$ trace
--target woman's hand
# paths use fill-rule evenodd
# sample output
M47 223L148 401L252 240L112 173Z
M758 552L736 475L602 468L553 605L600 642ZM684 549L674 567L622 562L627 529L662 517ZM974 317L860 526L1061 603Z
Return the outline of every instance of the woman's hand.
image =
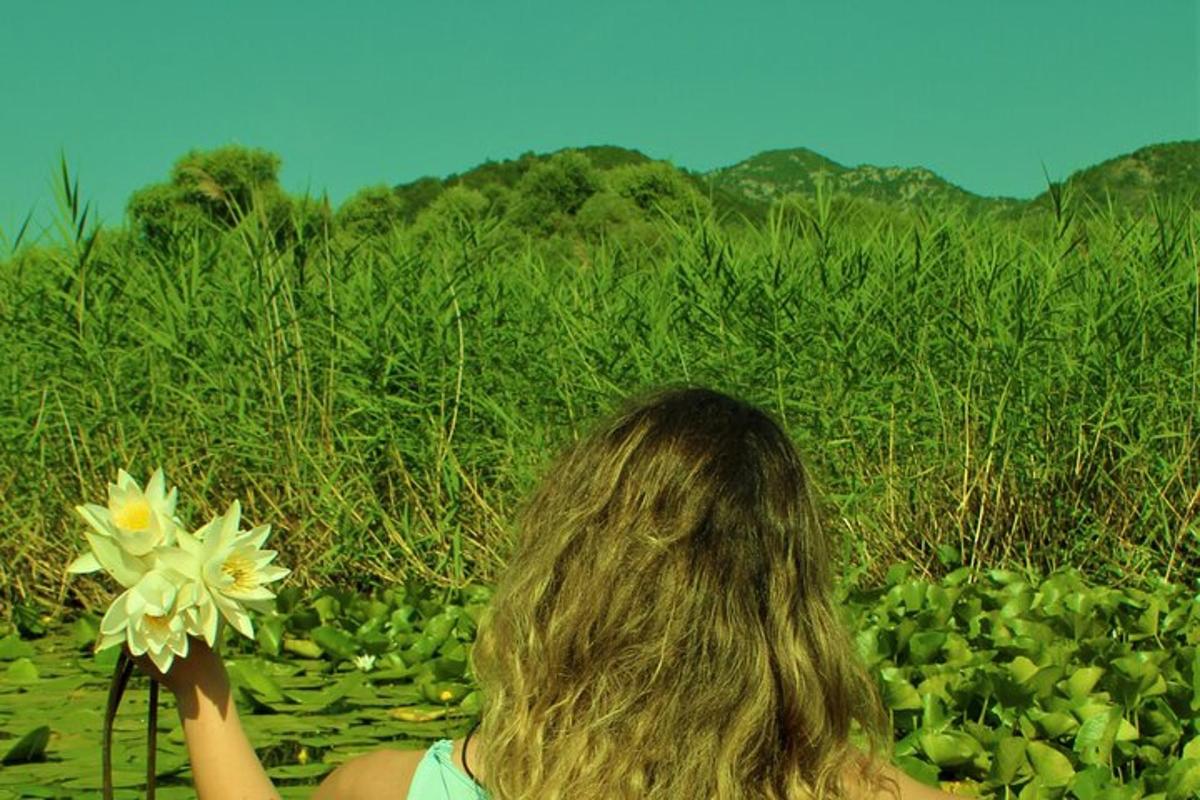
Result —
M209 694L213 688L228 685L228 676L223 662L219 655L211 649L204 639L195 637L188 637L188 653L186 657L176 657L165 675L154 664L148 655L130 656L137 668L173 693L177 698L194 694L197 689L207 689Z

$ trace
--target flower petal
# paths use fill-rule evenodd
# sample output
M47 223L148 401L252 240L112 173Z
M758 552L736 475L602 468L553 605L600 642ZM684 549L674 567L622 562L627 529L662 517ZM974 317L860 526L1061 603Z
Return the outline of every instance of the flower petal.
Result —
M139 486L132 476L122 469L118 469L118 473L116 486L121 489L126 490L132 487L140 490Z
M94 653L119 644L123 644L127 638L126 630L122 630L116 633L108 634L102 634L94 647Z
M157 668L165 674L170 668L174 659L174 653L168 648L164 648L149 651L151 659Z
M275 566L266 566L257 572L262 583L269 583L291 574L291 570L287 568Z
M251 530L246 532L239 537L238 545L252 544L256 550L261 547L269 535L271 526L267 524L256 527Z
M99 630L103 634L115 634L121 631L127 626L129 619L126 607L126 602L130 589L119 596L109 607L101 621Z
M235 499L230 505L222 519L221 525L219 530L220 536L217 543L222 549L232 545L237 536L241 510L239 501Z
M146 486L144 493L147 498L151 500L152 504L163 499L165 490L165 477L162 468L158 467L153 473Z
M103 568L93 552L89 551L76 558L67 568L68 573L77 574L84 574L97 571Z
M128 588L136 584L147 571L147 564L140 559L127 553L111 538L84 531L84 535L101 566L123 586Z
M138 625L133 625L128 628L128 643L130 652L135 656L140 656L146 653L149 648L149 643L142 626Z
M173 487L167 494L163 501L163 513L170 517L173 517L177 502L177 488Z
M138 531L117 530L114 538L122 548L131 555L141 557L147 555L162 539L161 531L152 525L151 527Z
M157 615L164 615L173 603L178 590L176 584L162 571L154 570L146 573L134 588L134 595L143 600L146 607L153 610Z
M109 509L89 502L75 507L76 512L98 533L105 536L111 536L115 530L112 524Z
M210 597L207 602L199 605L200 621L203 634L206 641L210 646L215 646L219 621L219 617L216 606Z
M222 615L238 632L249 638L254 638L252 623L249 616L239 604L223 597L219 594L214 593L214 598Z
M226 597L241 601L267 600L275 598L274 593L262 586L256 586L252 588L244 590L226 590L223 592Z
M191 581L197 581L201 579L201 564L194 554L183 549L173 548L165 548L158 551L157 556L159 564L178 573Z

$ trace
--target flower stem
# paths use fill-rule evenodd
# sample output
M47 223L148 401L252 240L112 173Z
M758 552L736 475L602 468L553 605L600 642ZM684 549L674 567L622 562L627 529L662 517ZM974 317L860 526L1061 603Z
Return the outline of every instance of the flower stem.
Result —
M151 679L149 693L147 752L147 781L146 796L147 800L154 800L156 787L156 757L157 751L156 742L159 683Z
M113 800L112 774L112 734L114 720L126 686L133 669L133 662L123 646L118 655L109 691L102 735L102 792L104 800Z

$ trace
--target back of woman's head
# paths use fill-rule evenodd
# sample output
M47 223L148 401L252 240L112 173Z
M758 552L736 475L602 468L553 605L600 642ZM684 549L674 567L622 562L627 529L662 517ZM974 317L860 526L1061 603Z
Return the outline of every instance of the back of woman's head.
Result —
M479 756L493 800L522 798L786 798L851 796L842 778L856 763L850 736L855 721L874 755L889 752L890 726L873 683L857 658L833 600L832 548L820 522L808 476L788 436L768 413L728 395L702 388L669 386L629 401L555 459L518 514L514 549L481 626L470 660L484 699Z

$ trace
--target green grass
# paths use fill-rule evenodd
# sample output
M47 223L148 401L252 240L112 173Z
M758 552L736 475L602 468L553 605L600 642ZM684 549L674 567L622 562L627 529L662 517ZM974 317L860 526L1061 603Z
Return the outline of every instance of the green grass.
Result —
M80 501L104 502L104 485L123 467L142 480L160 463L181 491L184 522L198 525L239 497L248 523L266 523L296 586L373 588L414 578L438 587L493 581L504 563L504 524L551 454L627 393L668 380L690 380L737 393L779 415L796 439L826 498L830 528L857 569L878 580L898 560L935 574L948 562L1040 572L1072 564L1094 581L1114 586L1159 576L1191 586L1200 574L1200 497L1197 213L1173 207L1140 218L1075 216L1068 197L1052 213L1015 226L932 212L892 223L858 220L822 198L808 217L793 209L758 229L663 221L656 247L621 247L619 242L526 241L502 222L474 216L420 218L413 227L368 240L314 235L280 253L253 216L232 232L181 231L168 252L153 252L122 232L89 229L75 191L65 190L58 247L26 246L0 265L0 601L57 612L65 601L104 602L113 588L89 577L66 582L64 568L81 548L83 524L70 509Z

